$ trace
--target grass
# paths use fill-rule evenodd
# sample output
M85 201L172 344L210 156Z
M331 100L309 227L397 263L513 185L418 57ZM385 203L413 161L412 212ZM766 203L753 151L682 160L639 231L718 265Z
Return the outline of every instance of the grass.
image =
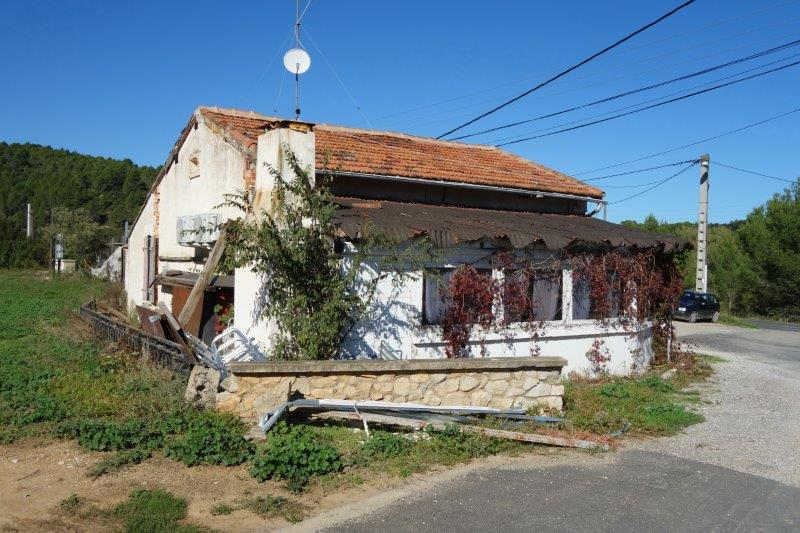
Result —
M721 313L718 320L719 323L745 328L752 329L759 329L756 325L749 322L743 319L730 315Z
M626 427L629 434L658 436L674 434L686 427L704 420L702 416L691 411L686 406L700 402L699 395L694 392L683 392L684 388L691 383L705 379L712 371L705 359L691 354L691 364L686 364L672 377L666 380L659 377L665 368L656 368L644 375L636 377L619 377L594 380L575 379L566 383L564 399L566 416L571 426L578 430L599 433L611 433Z

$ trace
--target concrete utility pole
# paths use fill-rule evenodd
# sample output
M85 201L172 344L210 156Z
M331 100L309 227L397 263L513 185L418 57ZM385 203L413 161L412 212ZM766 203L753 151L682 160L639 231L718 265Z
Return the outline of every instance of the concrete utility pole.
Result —
M29 240L33 237L33 220L32 215L31 204L27 202L26 215L26 236Z
M699 192L698 215L697 252L696 291L702 293L706 293L708 288L707 249L708 211L709 178L710 170L710 158L708 154L705 154L700 157L700 173Z

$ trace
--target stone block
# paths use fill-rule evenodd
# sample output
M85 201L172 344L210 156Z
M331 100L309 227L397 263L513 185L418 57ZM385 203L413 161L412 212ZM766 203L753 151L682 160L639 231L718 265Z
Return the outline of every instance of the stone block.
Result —
M239 381L236 376L230 375L223 379L220 383L219 388L224 391L234 393L239 391Z
M185 393L185 399L187 402L197 406L213 409L216 404L216 396L220 382L221 375L219 371L198 365L194 365L189 377Z
M447 378L448 374L444 373L436 373L432 374L427 374L429 383L433 385L434 385L438 384L442 382Z
M216 395L216 409L220 411L234 413L238 412L241 403L241 399L238 395L231 392L221 392Z
M467 392L472 390L476 388L479 384L479 380L472 375L467 374L461 377L459 381L459 390Z
M440 395L443 395L455 392L459 389L459 379L455 376L450 376L449 378L437 385L436 390Z

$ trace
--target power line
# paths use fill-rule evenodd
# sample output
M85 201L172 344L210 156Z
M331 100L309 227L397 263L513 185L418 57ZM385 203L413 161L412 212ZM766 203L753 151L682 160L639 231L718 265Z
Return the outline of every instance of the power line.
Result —
M696 35L711 27L722 26L734 21L745 19L751 24L753 18L762 14L794 3L798 0L789 0L772 4L741 15L719 20L707 25L684 32L676 33L654 41L625 48L624 53L643 48L651 48L655 45L663 42L673 40L684 35L691 34ZM434 107L438 108L444 104L466 99L528 82L532 79L532 76L526 76L510 82L503 83L451 97L407 108L376 117L378 121L402 115L407 115ZM667 52L670 54L700 47L707 47L721 40L728 41L735 40L739 36L756 31L762 31L766 28L755 26L745 31L710 41L706 41ZM663 53L655 56L637 60L633 64L638 64L661 58L665 55ZM595 78L604 73L595 73L575 79L581 80ZM626 78L630 75L616 76L611 81ZM467 109L474 106L471 105L455 109ZM728 50L729 51L746 47L739 46ZM712 57L720 53L714 53L704 57ZM483 99L479 103L492 101L489 99ZM587 87L591 87L598 84L592 84ZM426 117L431 115L426 112ZM711 47L717 51L717 47ZM767 28L774 26L770 24Z
M682 169L666 178L655 182L656 183L647 189L638 192L628 196L616 201L608 203L608 205L615 205L623 202L637 197L647 193L664 184L682 174L697 164L699 160L694 160L688 165Z
M797 61L759 73L694 92L640 108L601 119L591 121L579 125L561 129L544 134L526 137L498 144L496 146L500 147L523 142L567 132L572 131L634 114L693 97L739 83L753 79L798 65L800 61Z
M800 52L795 54L732 74L711 80L659 96L597 114L570 121L557 124L545 128L541 128L522 133L518 133L498 138L486 143L487 144L498 144L510 140L518 139L522 135L533 135L544 132L551 132L558 129L577 124L582 124L586 122L597 118L608 117L615 114L632 109L636 109L654 102L662 102L667 99L675 96L687 94L687 92L712 86L717 83L733 79L738 79L746 74L757 71L764 72L767 67L778 64L785 63L800 56Z
M630 33L612 44L588 57L576 64L516 96L504 102L468 121L438 136L438 140L484 118L521 99L591 61L622 44L642 32L657 24L693 3L696 0L687 0L682 4L647 24Z
M347 96L370 128L374 128L370 120L343 81L327 57L316 43L310 34L307 28L304 31L309 40L314 47L316 49L327 65Z
M557 116L581 109L613 101L617 99L669 85L676 82L683 81L728 67L765 56L800 44L800 38L753 54L716 65L660 82L648 85L582 104L566 108L559 111L541 115L528 119L513 122L453 138L450 140L461 140L533 122L540 120Z
M645 172L653 170L665 168L682 165L688 163L695 161L696 160L685 160L672 163L639 169L607 175L594 178L590 178L583 181L598 181L620 176L628 175Z
M795 113L800 112L800 106L789 111L774 115L762 120L755 122L705 138L687 143L679 146L648 154L633 159L588 170L568 173L572 176L578 176L583 174L587 174L618 167L656 157L680 150L695 146L703 143L713 141L726 136L735 134L787 116Z
M714 160L714 166L718 165L723 167L750 174L762 177L780 181L788 183L794 183L798 180L793 180L770 175L759 172L738 167Z

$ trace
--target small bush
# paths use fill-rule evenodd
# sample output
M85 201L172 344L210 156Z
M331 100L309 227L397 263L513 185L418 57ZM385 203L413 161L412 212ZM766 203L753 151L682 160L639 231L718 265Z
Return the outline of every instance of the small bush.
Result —
M128 499L117 506L112 514L123 521L124 531L132 533L146 532L159 533L177 531L177 522L185 518L187 511L187 503L183 498L178 498L167 492L160 490L140 490L132 493Z
M235 509L230 505L226 503L221 503L211 507L210 514L214 516L224 515L228 515L232 513Z
M127 465L138 464L151 457L152 453L150 450L138 448L132 450L122 451L115 454L111 457L103 460L92 466L87 473L88 476L95 479L105 474L118 471Z
M509 444L501 439L492 438L472 433L463 432L457 425L448 425L442 430L425 429L432 438L431 443L434 448L453 462L465 461L473 458L482 457L499 453Z
M240 421L232 417L219 415L214 413L199 413L187 422L185 433L166 445L165 452L168 457L178 460L189 466L194 466L200 464L207 464L231 466L240 464L250 459L253 453L253 446L244 439L244 426Z
M362 448L362 452L365 457L372 459L387 459L391 457L398 457L408 452L412 445L410 441L403 437L389 432L379 431L374 431L367 442L365 442Z
M280 421L271 431L265 444L258 452L250 469L251 475L262 482L268 479L284 479L289 481L289 488L295 492L302 490L311 477L341 470L343 465L339 452L331 445L319 442L313 430L304 426L290 426Z
M81 446L94 451L110 451L129 450L134 448L151 449L160 447L163 442L163 434L156 428L150 427L145 421L135 419L122 423L104 420L92 420L72 421L61 425L58 430L58 434L63 437L76 438Z
M59 506L60 510L65 513L71 515L76 515L81 507L83 506L84 502L83 498L74 493L60 501Z
M305 508L298 503L279 496L275 497L269 495L265 497L260 496L251 498L247 498L240 501L240 509L246 509L263 518L271 518L277 516L281 516L289 522L295 523L301 521L305 514Z

